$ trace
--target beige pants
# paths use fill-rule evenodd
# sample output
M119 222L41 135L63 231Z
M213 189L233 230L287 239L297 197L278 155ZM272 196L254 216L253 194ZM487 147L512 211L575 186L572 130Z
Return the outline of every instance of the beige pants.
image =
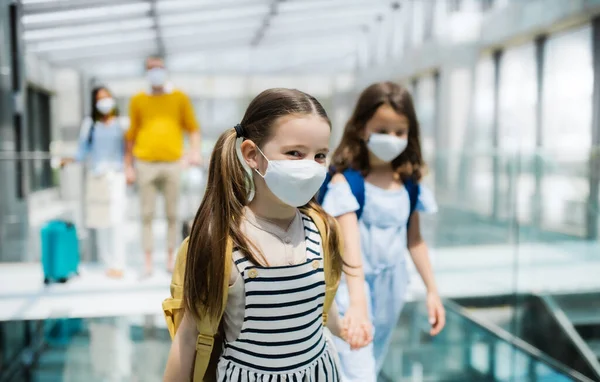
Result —
M157 191L162 193L165 200L166 216L168 225L167 238L167 245L169 250L175 250L177 243L177 228L178 220L177 213L180 191L181 166L179 162L151 162L137 161L136 165L137 169L137 176L140 192L142 223L142 235L143 247L145 252L152 252L154 245L152 227L155 211Z

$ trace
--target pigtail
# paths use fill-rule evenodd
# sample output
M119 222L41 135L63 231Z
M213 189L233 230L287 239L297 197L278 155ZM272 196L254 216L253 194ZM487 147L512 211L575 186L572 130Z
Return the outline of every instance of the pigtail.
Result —
M248 200L247 174L238 158L236 147L237 142L235 130L231 129L221 135L215 145L209 164L207 186L202 202L195 217L191 230L187 255L184 283L184 307L197 318L206 315L217 317L222 313L223 294L228 292L223 289L225 273L227 242L228 237L249 259L254 260L253 256L247 249L247 242L240 229L240 220L243 214L243 209Z

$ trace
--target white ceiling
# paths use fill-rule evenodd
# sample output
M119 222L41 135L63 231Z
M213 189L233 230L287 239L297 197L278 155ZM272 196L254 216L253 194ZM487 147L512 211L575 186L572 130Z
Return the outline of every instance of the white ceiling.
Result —
M358 51L368 33L392 12L392 0L22 0L24 11L23 23L26 50L55 65L73 67L95 75L109 77L134 76L143 74L143 61L148 55L159 54L164 56L172 72L213 74L332 73L347 72L355 69Z

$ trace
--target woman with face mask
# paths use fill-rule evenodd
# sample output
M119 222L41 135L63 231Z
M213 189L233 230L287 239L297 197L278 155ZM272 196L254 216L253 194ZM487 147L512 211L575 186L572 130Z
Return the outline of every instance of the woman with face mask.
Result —
M125 130L124 121L118 118L118 112L115 101L108 89L104 87L98 87L92 90L90 116L84 119L81 130L76 157L72 160L86 164L85 207L86 227L97 231L96 239L99 256L107 267L107 275L112 278L119 278L123 276L125 261L125 242L124 229L126 205L126 181L124 171L125 142L124 137Z
M384 82L374 84L364 90L346 127L341 142L332 157L332 172L318 194L324 209L338 220L346 246L346 257L357 256L362 259L366 281L364 285L374 328L373 344L354 352L345 344L340 342L338 346L345 381L375 382L384 359L403 305L408 279L405 256L408 251L427 288L427 304L432 335L438 334L445 325L445 312L438 293L429 259L427 246L420 233L419 213L436 211L437 207L431 191L419 183L424 172L424 164L421 153L419 126L411 97L407 90L395 83ZM361 287L351 280L343 280L336 298L341 313L356 309L352 290Z

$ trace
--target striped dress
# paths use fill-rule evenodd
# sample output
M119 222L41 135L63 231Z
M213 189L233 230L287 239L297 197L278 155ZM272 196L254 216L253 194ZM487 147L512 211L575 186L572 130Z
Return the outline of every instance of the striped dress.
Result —
M340 381L339 373L324 333L322 318L325 290L321 238L314 223L307 217L303 215L307 254L306 261L296 265L273 267L260 267L243 258L236 261L236 265L244 281L245 289L245 314L240 336L234 341L225 343L224 350L218 365L217 378L219 382L231 381L248 382L336 382Z

